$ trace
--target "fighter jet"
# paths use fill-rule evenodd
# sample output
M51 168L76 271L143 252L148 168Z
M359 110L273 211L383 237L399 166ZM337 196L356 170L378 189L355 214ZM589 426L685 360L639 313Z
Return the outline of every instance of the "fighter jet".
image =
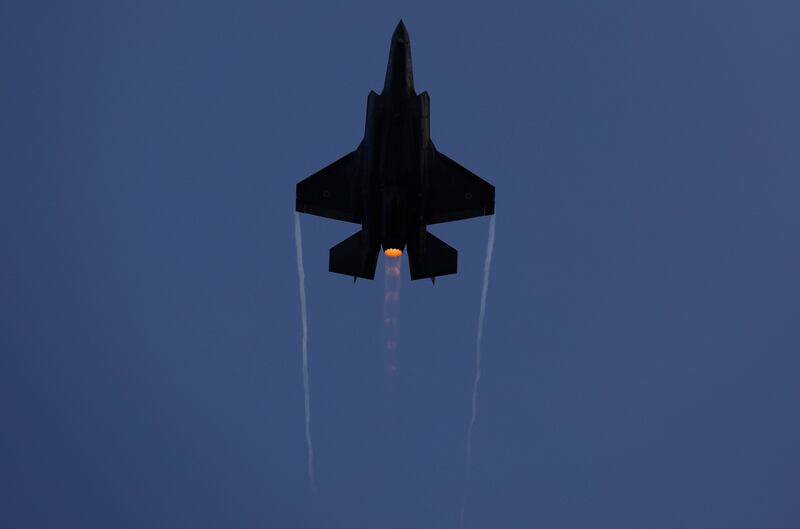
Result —
M428 92L417 94L414 87L409 35L401 19L392 36L384 86L380 95L372 91L368 94L364 137L357 149L298 183L296 189L296 211L348 222L361 223L362 229L330 249L329 271L358 278L373 279L380 249L389 257L400 257L407 248L411 280L435 277L457 273L457 251L427 231L427 225L495 214L495 190L493 186L437 150L430 138Z

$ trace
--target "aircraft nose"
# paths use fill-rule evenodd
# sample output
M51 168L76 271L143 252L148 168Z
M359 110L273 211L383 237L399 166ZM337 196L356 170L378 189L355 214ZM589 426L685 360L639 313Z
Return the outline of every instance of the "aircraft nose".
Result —
M398 42L409 43L409 36L405 26L401 18L393 34L392 39L394 42Z

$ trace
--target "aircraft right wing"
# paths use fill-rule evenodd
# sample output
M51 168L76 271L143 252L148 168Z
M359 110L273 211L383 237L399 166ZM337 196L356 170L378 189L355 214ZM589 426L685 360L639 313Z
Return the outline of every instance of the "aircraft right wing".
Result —
M435 154L433 163L429 175L428 196L426 200L426 209L425 220L427 224L455 221L474 217L494 214L495 208L495 187L448 157L434 149Z
M361 223L361 213L357 203L358 195L357 189L358 177L356 159L357 151L353 151L298 183L296 187L296 211L349 222Z

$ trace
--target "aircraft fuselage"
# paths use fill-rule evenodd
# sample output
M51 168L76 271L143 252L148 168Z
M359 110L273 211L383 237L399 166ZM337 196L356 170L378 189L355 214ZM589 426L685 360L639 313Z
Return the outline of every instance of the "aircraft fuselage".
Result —
M357 149L302 181L297 186L297 211L361 224L363 229L331 249L329 269L334 272L372 279L380 247L390 256L398 256L407 249L412 279L457 273L457 251L426 231L426 225L494 214L494 187L435 149L430 137L428 94L415 92L408 34L402 20L393 33L383 91L379 94L372 91L368 97L364 137Z

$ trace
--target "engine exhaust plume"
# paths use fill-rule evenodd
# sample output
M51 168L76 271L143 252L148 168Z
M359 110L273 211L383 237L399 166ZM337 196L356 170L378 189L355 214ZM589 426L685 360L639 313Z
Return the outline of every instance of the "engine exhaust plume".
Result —
M480 306L477 330L475 375L473 386L471 405L471 416L467 432L466 447L465 490L460 513L460 523L461 529L464 529L464 518L466 503L466 491L470 473L473 429L476 421L477 407L477 398L479 382L481 377L481 348L490 270L493 252L495 233L495 221L496 217L494 214L490 219L489 230L486 255L484 265L483 282L480 301Z
M301 226L299 214L295 212L295 236L301 312L302 326L302 372L304 393L305 435L307 447L307 472L312 494L316 493L316 487L313 462L313 448L311 436L310 397L308 362L308 328L305 283L305 276L303 260Z
M385 287L384 296L384 325L386 332L386 349L388 354L387 363L387 372L391 378L395 375L398 367L397 362L397 351L399 343L399 307L400 297L402 252L398 251L390 254L391 249L386 251L387 258L383 261L385 273L384 280Z

